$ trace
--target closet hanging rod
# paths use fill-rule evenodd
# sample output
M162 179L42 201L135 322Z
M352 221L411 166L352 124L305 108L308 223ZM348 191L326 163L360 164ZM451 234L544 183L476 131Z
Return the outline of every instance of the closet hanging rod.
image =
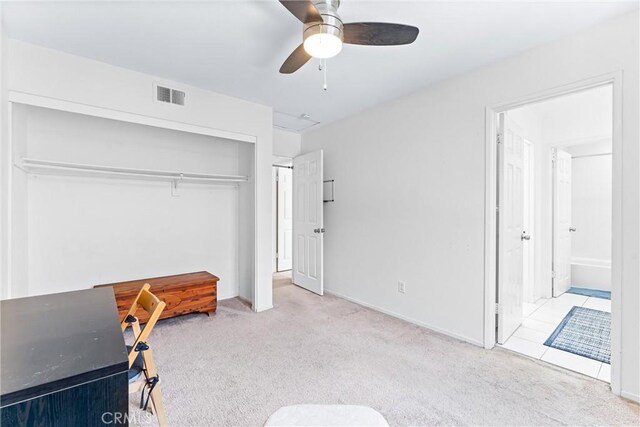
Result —
M187 172L141 169L84 164L69 163L27 158L22 158L22 164L17 166L28 172L79 172L131 177L150 178L178 181L225 182L244 182L248 180L247 176L211 174Z

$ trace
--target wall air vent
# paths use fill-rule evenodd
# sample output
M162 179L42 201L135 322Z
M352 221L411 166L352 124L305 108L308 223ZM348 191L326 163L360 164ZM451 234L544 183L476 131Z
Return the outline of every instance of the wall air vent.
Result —
M171 92L171 102L174 104L184 106L185 98L185 92L174 89L172 89Z
M165 103L169 103L177 105L184 106L185 104L185 99L186 95L185 92L179 90L161 86L156 84L156 101Z
M156 85L156 100L160 102L164 102L169 103L171 102L171 89L164 87L158 85L157 87Z

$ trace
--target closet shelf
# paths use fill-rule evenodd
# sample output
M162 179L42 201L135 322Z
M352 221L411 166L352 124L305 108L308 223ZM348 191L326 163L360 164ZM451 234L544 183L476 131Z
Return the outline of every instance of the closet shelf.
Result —
M186 182L239 183L248 181L248 176L197 173L142 169L83 164L59 162L46 160L27 158L23 158L21 164L17 166L29 173L36 173L54 175L67 175L102 176L145 179L148 180L160 180L176 182Z

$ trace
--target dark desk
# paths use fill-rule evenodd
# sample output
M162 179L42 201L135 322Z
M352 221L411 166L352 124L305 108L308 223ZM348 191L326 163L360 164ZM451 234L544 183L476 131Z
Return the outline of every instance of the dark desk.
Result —
M0 413L2 426L86 426L114 424L113 413L126 414L128 409L128 366L126 348L121 330L114 296L111 288L101 288L9 300L0 302L1 329L0 334Z

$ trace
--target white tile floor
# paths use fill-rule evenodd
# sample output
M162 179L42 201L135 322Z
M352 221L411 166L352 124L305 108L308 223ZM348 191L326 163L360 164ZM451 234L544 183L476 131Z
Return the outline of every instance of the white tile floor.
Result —
M611 368L608 364L543 345L546 340L569 312L573 306L578 306L611 312L611 301L609 300L566 293L557 298L541 299L534 304L524 304L524 320L522 324L515 332L501 347L575 371L610 383Z

